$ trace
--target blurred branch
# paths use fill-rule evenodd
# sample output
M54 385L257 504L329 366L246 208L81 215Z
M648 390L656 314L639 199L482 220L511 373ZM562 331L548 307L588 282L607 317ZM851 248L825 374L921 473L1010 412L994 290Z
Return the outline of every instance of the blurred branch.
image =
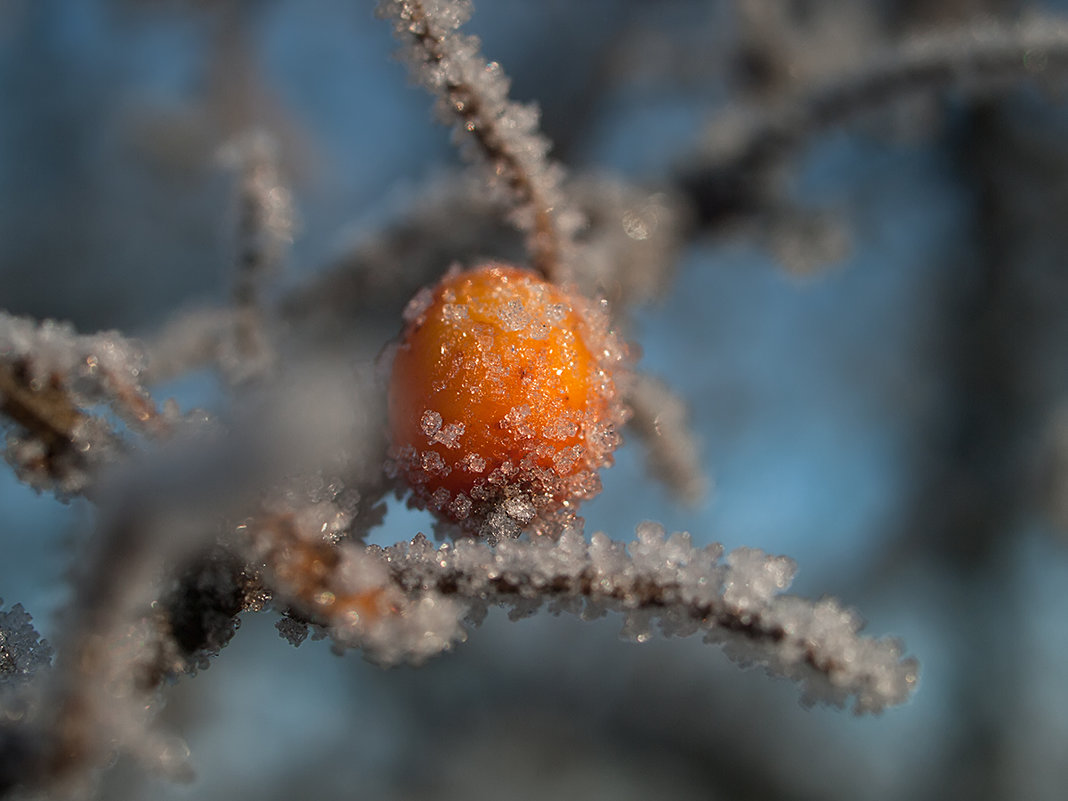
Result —
M0 312L0 412L23 429L21 434L8 438L7 455L23 479L36 487L54 489L64 494L84 493L94 481L93 470L116 456L125 446L112 424L89 413L91 408L105 403L132 429L147 436L161 437L170 433L172 421L159 412L142 383L144 360L139 346L114 332L77 336L69 326L49 321L41 323Z
M596 533L588 544L577 532L567 532L555 543L539 540L502 542L495 547L466 539L435 548L422 536L382 551L396 582L409 593L460 601L470 606L466 614L478 621L489 604L513 605L513 617L531 614L548 600L554 611L568 611L591 619L610 609L625 613L624 635L643 643L651 634L654 619L666 635L687 636L703 630L707 642L723 642L729 656L746 664L756 661L772 672L801 682L806 698L842 705L852 696L855 713L877 712L906 700L917 685L916 660L903 658L900 643L858 636L861 620L831 598L815 602L780 594L790 583L795 567L792 561L746 548L736 549L721 563L722 545L694 548L688 534L676 533L666 539L661 526L646 522L638 527L638 539L627 547Z
M447 173L420 186L398 218L372 231L355 236L312 280L287 293L279 300L279 313L295 336L314 336L319 347L359 347L361 334L382 338L384 331L394 334L404 304L422 287L438 279L450 263L471 265L489 257L515 261L522 257L514 233L501 225L502 203L485 192L482 182L464 173ZM566 190L587 222L577 237L584 257L573 265L572 278L588 296L606 296L620 319L634 306L654 300L668 285L688 219L680 197L613 178L583 176L567 183ZM215 324L209 311L180 329L192 350L200 347L202 329ZM175 339L171 334L159 338L161 349ZM153 366L159 361L153 349Z
M265 283L276 276L288 254L294 236L295 216L291 195L280 174L277 145L269 135L261 131L252 131L232 141L222 152L223 162L237 173L236 204L236 271L233 294L234 310L234 327L231 346L233 353L222 355L221 366L225 374L238 383L264 373L270 369L275 358L268 330L268 310L264 296Z
M696 504L706 492L705 479L693 432L688 426L686 405L664 383L644 374L635 375L626 400L634 413L630 425L644 442L651 474L659 479L681 500L690 504Z
M679 174L682 188L691 199L701 224L712 227L732 217L750 215L778 204L775 170L815 135L864 113L912 95L956 88L975 91L1056 75L1068 68L1068 23L1056 17L1033 17L1017 23L984 23L910 38L882 53L872 54L842 77L799 90L798 94L768 108L758 107L723 115L710 129L704 145Z

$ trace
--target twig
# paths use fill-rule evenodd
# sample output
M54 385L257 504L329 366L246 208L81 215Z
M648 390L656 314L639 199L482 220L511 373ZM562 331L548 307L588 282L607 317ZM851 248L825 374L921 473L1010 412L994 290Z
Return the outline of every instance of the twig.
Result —
M153 438L165 437L171 430L171 423L159 410L142 384L145 363L139 346L114 332L77 336L70 326L50 321L40 322L0 312L0 413L23 428L25 434L8 439L8 458L19 468L22 478L40 488L54 488L64 493L84 493L93 482L96 467L112 458L124 448L122 439L109 422L90 414L88 410L104 402L132 429Z
M394 35L407 45L404 51L414 76L441 99L437 107L444 121L454 122L457 142L473 142L475 151L466 151L471 157L477 155L488 163L491 187L503 182L515 209L512 222L527 235L527 244L533 266L549 279L558 282L568 279L573 236L580 220L567 210L559 190L562 168L547 161L548 141L537 131L538 115L536 108L507 100L508 82L497 62L486 62L479 52L477 38L456 33L470 15L470 4L464 0L383 0L377 9L378 16L394 18Z
M423 535L389 548L344 546L339 551L300 537L282 520L252 533L265 563L295 609L295 619L324 626L340 647L361 647L367 656L381 662L420 661L466 638L460 620L481 620L488 605L511 605L514 617L532 613L548 600L553 609L596 618L609 609L625 613L624 634L641 643L650 637L654 619L665 634L684 636L704 631L707 642L723 642L730 657L745 663L758 662L774 673L800 681L806 701L821 700L842 706L852 697L855 713L872 713L905 701L916 686L918 665L896 641L859 636L860 618L831 599L813 601L782 595L796 570L792 560L741 547L722 560L723 546L694 547L686 533L666 537L658 524L641 524L636 542L625 545L596 533L588 543L578 532L568 531L558 540L506 541L493 546L470 539L434 548Z
M769 174L808 140L828 128L911 95L953 88L980 88L1050 75L1068 69L1068 24L1060 19L1036 17L1016 24L988 23L944 33L916 36L880 54L873 54L847 74L814 86L776 106L722 119L710 129L705 146L684 169L682 181L705 224L716 224L726 217L752 213L767 206Z
M665 484L679 499L692 504L698 502L705 492L705 481L693 432L688 426L686 405L664 383L642 373L635 373L626 401L633 413L629 426L644 440L651 474Z
M236 207L236 273L234 287L234 316L230 354L224 348L220 353L220 365L228 377L238 383L263 374L270 369L275 357L267 328L268 314L264 298L264 283L279 271L288 253L294 230L294 210L289 190L281 178L278 162L277 146L272 138L262 131L253 131L231 142L222 152L223 161L237 172Z
M796 567L791 560L740 547L721 561L723 546L693 547L688 534L677 533L666 538L661 526L647 522L638 527L638 540L628 545L612 541L596 533L588 544L577 532L566 532L557 543L509 541L494 547L468 540L434 549L423 536L384 551L398 582L410 591L434 590L445 598L466 599L477 619L486 604L514 603L524 615L551 599L554 609L598 617L606 608L625 612L624 634L642 643L650 636L653 618L665 634L685 636L704 630L707 641L723 642L732 659L763 664L770 671L802 682L806 700L821 700L840 705L853 696L855 713L877 712L906 700L916 686L918 665L914 659L904 658L899 642L859 636L860 618L830 598L815 602L779 594L789 585Z

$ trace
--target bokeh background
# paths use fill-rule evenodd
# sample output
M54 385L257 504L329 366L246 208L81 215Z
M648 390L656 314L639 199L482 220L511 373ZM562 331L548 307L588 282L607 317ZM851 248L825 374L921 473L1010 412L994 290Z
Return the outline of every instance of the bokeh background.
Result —
M923 667L915 699L874 719L799 705L795 686L738 667L698 640L619 641L619 618L588 623L543 614L514 623L498 612L453 652L418 668L381 669L312 641L295 649L276 635L271 614L252 615L209 669L175 684L160 723L186 737L199 778L191 785L170 785L122 758L103 778L103 798L296 798L1061 799L1068 784L1068 231L1068 73L1052 58L1027 77L936 86L875 107L807 138L776 174L779 206L716 216L699 207L692 183L711 130L741 112L771 108L829 80L847 80L868 58L917 33L967 30L983 19L1008 24L1041 13L1058 25L1064 5L1003 0L690 2L483 0L468 28L513 79L513 97L541 105L544 129L571 174L609 176L689 205L674 266L655 301L625 310L643 370L662 379L685 400L711 491L698 505L680 504L645 468L643 447L630 437L598 498L583 509L588 528L625 541L645 518L709 542L758 547L799 561L798 594L835 596L864 613L871 634L901 636ZM146 339L179 310L226 299L232 281L232 182L216 156L225 141L253 126L276 135L301 221L280 293L311 282L361 241L413 208L459 162L424 93L410 86L386 24L373 18L370 0L0 0L0 305L13 313L68 319L82 332L114 328ZM67 572L92 528L92 509L37 494L0 473L0 598L25 605L47 636L68 596ZM225 413L217 383L201 374L159 388L156 396ZM430 529L430 519L395 502L371 540L387 544ZM396 333L399 309L385 306L361 322L365 359Z

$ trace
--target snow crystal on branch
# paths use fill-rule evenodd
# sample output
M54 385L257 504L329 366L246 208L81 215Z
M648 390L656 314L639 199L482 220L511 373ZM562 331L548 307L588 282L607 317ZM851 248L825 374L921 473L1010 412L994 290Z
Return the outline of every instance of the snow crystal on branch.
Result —
M528 236L528 249L535 267L553 281L565 279L574 233L582 223L580 216L566 209L560 187L563 169L547 160L549 141L538 132L539 113L536 107L508 100L509 82L498 63L485 61L480 52L478 37L459 34L458 29L470 17L471 5L463 0L382 0L377 15L393 19L395 36L406 45L402 51L414 77L439 97L437 109L444 122L455 123L455 138L466 158L488 161L490 185L505 189L514 210L511 221Z
M876 713L907 700L916 685L918 665L895 640L860 636L861 618L832 599L813 601L785 594L797 567L792 560L743 547L725 555L721 544L695 548L688 533L666 535L660 524L639 524L635 541L627 545L596 532L588 543L578 531L568 530L558 539L506 540L494 545L468 538L434 547L424 535L385 549L345 542L337 546L300 532L292 519L279 516L249 522L242 531L288 619L279 631L296 645L304 638L301 624L312 623L331 636L339 648L361 648L366 657L381 664L419 663L466 639L463 621L479 622L491 605L509 606L513 618L532 614L548 601L552 612L567 611L591 620L611 610L624 613L623 635L640 643L652 637L654 622L665 636L689 636L703 631L707 642L722 643L729 657L743 664L761 664L771 673L801 683L804 702L822 701L844 707L851 700L855 713Z
M820 700L842 706L852 697L855 713L877 712L906 700L916 685L918 665L914 659L904 657L899 642L858 635L862 625L858 616L832 600L811 601L781 594L789 585L796 568L792 560L741 547L724 557L722 545L695 548L686 532L666 536L659 524L645 523L638 527L636 541L626 545L597 532L587 543L579 533L569 530L557 541L505 541L494 547L470 539L434 548L423 535L381 551L397 585L426 602L466 601L468 619L481 619L487 605L510 605L526 615L549 599L555 611L565 610L596 618L608 609L625 613L624 634L640 642L650 638L653 619L665 635L684 636L703 631L707 642L722 642L729 656L741 662L761 664L774 674L800 681L807 701ZM422 644L428 636L447 643L451 622L442 615L443 630L423 632L411 642Z
M230 339L223 342L220 364L225 374L237 383L261 375L269 369L275 358L266 326L266 312L263 295L264 283L279 271L288 254L294 236L295 212L289 188L282 179L278 161L278 148L273 138L264 131L252 131L230 142L220 153L221 160L237 174L236 198L236 278L234 286L235 326Z
M290 191L282 179L278 162L277 143L264 131L253 131L230 142L220 153L221 161L238 175L236 204L237 222L237 276L236 299L239 304L252 303L258 294L262 277L279 269L287 255L294 236L295 212Z
M90 415L87 410L104 403L134 431L156 437L167 432L170 426L142 385L145 363L140 347L114 331L80 336L67 324L50 321L41 322L0 312L0 412L23 430L8 437L6 455L23 480L40 489L53 488L62 493L83 493L92 481L92 466L112 460L122 448L120 439L106 420Z

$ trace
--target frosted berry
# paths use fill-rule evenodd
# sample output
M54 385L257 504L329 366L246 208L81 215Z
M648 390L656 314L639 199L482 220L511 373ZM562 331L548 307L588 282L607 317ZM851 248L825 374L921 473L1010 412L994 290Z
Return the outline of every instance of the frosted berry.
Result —
M394 359L389 386L389 416L392 460L398 474L411 486L414 503L475 529L490 515L506 515L520 526L574 506L600 489L597 471L610 463L624 415L613 374L623 358L623 349L608 327L607 314L584 298L567 292L526 270L493 262L467 271L452 270L435 287L421 291L405 310L406 325Z

